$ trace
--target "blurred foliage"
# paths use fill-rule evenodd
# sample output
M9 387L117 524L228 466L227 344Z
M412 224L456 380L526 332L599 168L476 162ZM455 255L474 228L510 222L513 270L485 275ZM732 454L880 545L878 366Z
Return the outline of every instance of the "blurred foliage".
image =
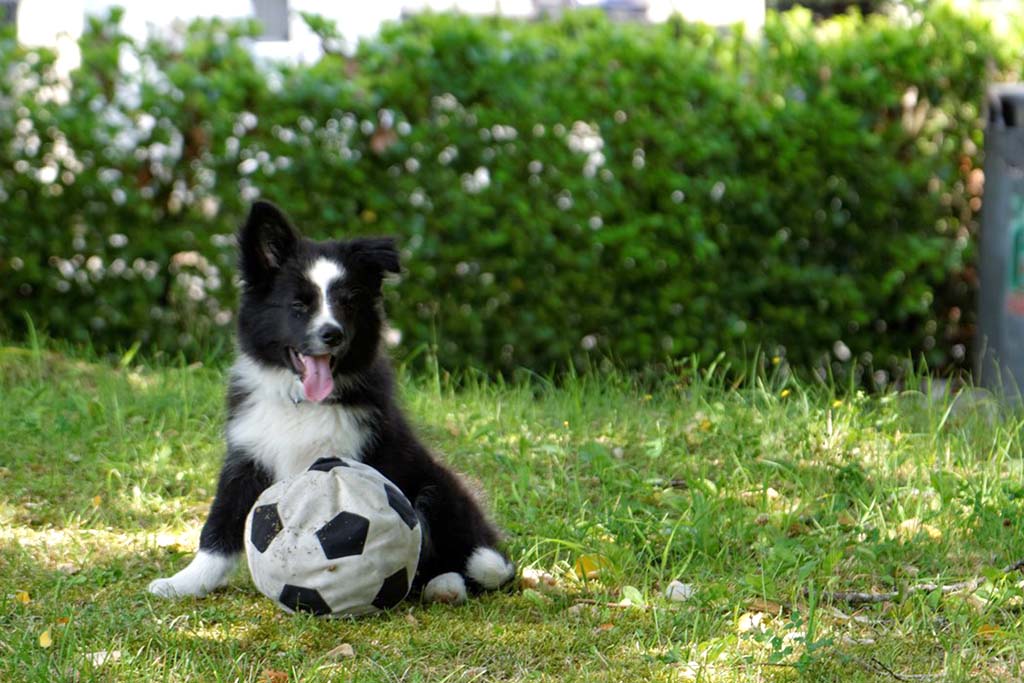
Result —
M965 363L974 322L976 217L979 208L983 89L987 79L1012 76L1014 47L998 44L986 23L939 5L897 17L849 15L816 24L807 10L770 15L762 37L723 33L674 19L663 25L612 24L597 13L573 12L556 22L531 23L427 14L394 25L347 57L330 21L306 17L326 46L324 59L310 66L259 63L247 49L257 25L206 21L139 45L118 31L118 13L91 21L81 42L83 62L65 89L54 74L52 53L21 48L9 35L0 40L0 137L9 141L0 150L0 324L11 334L23 333L25 313L56 336L123 348L139 338L147 347L196 355L228 336L235 296L233 233L252 198L276 200L312 237L394 234L402 241L405 275L387 294L389 312L406 351L432 346L442 366L501 370L594 365L595 360L648 368L686 355L761 350L794 365L843 372L856 364L889 372L923 355L934 368Z

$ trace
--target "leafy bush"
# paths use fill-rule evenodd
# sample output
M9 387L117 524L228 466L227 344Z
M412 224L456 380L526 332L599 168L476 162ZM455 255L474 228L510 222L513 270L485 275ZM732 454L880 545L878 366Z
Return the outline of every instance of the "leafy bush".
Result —
M388 293L390 315L407 351L434 343L441 364L498 370L590 364L593 356L634 367L682 357L761 348L798 365L840 369L858 361L887 370L922 353L933 366L964 363L973 326L973 243L980 198L981 105L986 77L1013 66L985 24L939 5L904 19L846 16L815 25L805 10L770 16L761 38L719 33L677 20L655 26L610 23L597 13L571 13L557 22L530 23L429 14L390 26L350 58L332 51L313 66L258 64L246 47L256 26L197 21L179 36L135 44L118 31L118 16L92 21L82 41L83 64L65 90L53 75L51 55L2 39L0 135L11 141L0 151L0 314L5 329L18 335L28 314L55 335L121 347L136 338L155 348L195 353L226 337L234 298L232 233L253 197L274 199L312 236L391 233L401 237L406 274ZM328 46L337 42L329 22L308 18Z

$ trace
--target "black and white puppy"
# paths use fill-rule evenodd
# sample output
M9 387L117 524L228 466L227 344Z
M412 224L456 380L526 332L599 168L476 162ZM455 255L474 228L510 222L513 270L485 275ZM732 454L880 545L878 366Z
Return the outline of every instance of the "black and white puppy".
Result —
M399 258L391 239L313 242L302 238L274 204L256 202L239 234L242 288L238 322L239 355L231 370L227 398L227 451L214 500L200 537L199 551L190 564L173 576L152 581L148 591L164 597L201 596L225 584L243 552L244 520L260 493L274 482L307 469L318 457L333 456L356 459L376 468L399 487L414 506L422 522L424 541L414 586L429 600L460 602L470 593L501 587L514 577L514 566L496 548L498 533L460 479L432 456L415 435L396 402L391 368L381 348L383 317L381 286L385 274L399 272Z

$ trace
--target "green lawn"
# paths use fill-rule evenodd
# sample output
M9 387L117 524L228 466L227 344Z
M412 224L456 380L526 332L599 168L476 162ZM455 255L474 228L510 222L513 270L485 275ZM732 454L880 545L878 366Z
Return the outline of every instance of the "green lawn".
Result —
M91 362L49 352L7 348L0 355L0 681L488 681L1007 680L1024 678L1024 589L998 569L1024 557L1022 416L982 400L929 399L918 391L866 397L771 378L731 390L715 375L682 374L649 393L615 377L511 387L467 381L456 391L442 381L405 381L405 402L427 441L484 488L518 565L550 574L535 588L491 595L459 607L406 604L392 613L362 620L325 620L284 614L253 588L243 569L227 589L201 600L166 601L149 596L146 584L187 564L211 496L222 451L223 373L202 366L154 367ZM902 591L895 600L861 607L826 600L828 591ZM947 584L976 577L988 579L978 590L955 593L905 589L922 581ZM694 587L691 599L668 602L663 590L674 578ZM329 654L341 643L352 646L351 658Z

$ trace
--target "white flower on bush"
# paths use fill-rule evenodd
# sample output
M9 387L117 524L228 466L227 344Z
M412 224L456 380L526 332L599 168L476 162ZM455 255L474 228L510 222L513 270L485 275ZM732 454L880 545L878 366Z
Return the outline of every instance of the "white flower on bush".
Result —
M499 124L495 124L491 129L491 135L495 141L506 141L515 140L518 134L517 130L512 126L508 126Z
M36 174L38 182L44 184L52 184L57 179L58 173L56 166L48 165L39 168Z
M432 106L439 111L455 111L459 105L457 98L452 93L446 93L432 98Z
M632 157L632 165L636 170L641 170L645 167L646 161L645 156L645 152L642 148L638 148L634 150Z
M218 214L220 201L219 199L213 196L205 196L200 200L199 205L201 212L205 218L210 219L214 218Z
M575 121L565 140L571 151L586 155L583 171L584 177L593 178L605 163L605 157L603 153L604 141L596 125L581 121ZM561 126L556 126L556 130Z
M471 174L463 174L462 179L462 184L465 191L471 194L477 194L490 186L490 175L489 171L486 167L480 166Z
M726 186L724 182L718 180L713 186L711 190L710 195L711 199L716 203L720 201L724 195L726 190Z
M592 125L586 122L580 121L575 121L567 136L566 140L569 147L573 152L587 154L597 151L603 148L603 140L596 125Z
M259 162L253 158L248 158L238 164L238 172L242 175L249 175L255 172L259 167Z
M443 165L449 165L458 155L458 149L452 145L447 145L438 155L438 161Z
M252 112L245 111L238 116L237 123L243 130L242 135L246 131L254 129L258 123L258 117Z

